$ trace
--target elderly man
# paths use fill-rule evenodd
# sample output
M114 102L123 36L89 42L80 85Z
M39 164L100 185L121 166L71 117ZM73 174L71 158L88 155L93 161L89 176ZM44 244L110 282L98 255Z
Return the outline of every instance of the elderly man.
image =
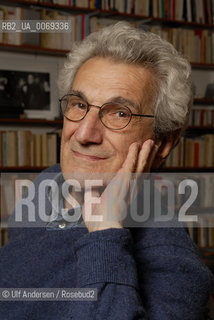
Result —
M201 261L196 247L192 242L184 228L167 227L163 228L127 228L123 225L121 208L116 208L116 200L126 188L126 178L131 173L148 173L151 168L158 168L178 141L181 133L187 123L192 101L190 68L189 64L170 44L153 34L132 28L130 25L121 22L88 36L83 42L74 46L60 75L59 82L61 108L64 116L61 145L61 163L49 169L47 173L54 173L54 180L59 186L65 178L80 177L78 186L71 189L72 201L60 200L59 208L65 207L76 214L76 207L81 209L82 217L76 222L69 222L60 215L44 227L10 231L10 241L1 251L0 275L0 288L95 288L97 292L97 299L90 301L65 301L1 302L0 320L17 319L76 319L119 319L123 320L146 319L166 320L171 319L204 319L204 314L212 283L211 273ZM94 205L93 216L100 219L89 219L87 211L87 188L81 193L79 189L84 186L84 180L91 176L104 177L104 173L111 174L112 179L104 178L102 188L95 188L93 196L99 198L99 202ZM114 219L109 219L106 212L110 200ZM123 178L109 198L108 196L115 183L120 180L121 174Z

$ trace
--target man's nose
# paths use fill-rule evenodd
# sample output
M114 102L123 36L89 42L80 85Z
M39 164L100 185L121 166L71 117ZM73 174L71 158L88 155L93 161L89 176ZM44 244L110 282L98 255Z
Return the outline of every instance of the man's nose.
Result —
M102 143L104 126L103 125L100 120L99 115L99 109L95 107L91 107L84 119L79 122L79 126L75 132L75 137L79 143L84 144L89 144L91 143L98 144Z

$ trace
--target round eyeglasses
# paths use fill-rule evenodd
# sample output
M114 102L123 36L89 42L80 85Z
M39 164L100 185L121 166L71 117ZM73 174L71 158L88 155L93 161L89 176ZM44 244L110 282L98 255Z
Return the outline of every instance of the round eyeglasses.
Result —
M136 114L132 113L129 107L123 105L123 104L115 102L109 102L102 105L103 106L90 105L82 98L73 94L68 94L59 99L61 111L64 117L69 120L75 122L81 121L86 115L90 109L90 107L94 107L99 108L99 117L103 125L108 128L114 130L119 130L124 128L131 122L132 116L154 118L154 115L150 115Z

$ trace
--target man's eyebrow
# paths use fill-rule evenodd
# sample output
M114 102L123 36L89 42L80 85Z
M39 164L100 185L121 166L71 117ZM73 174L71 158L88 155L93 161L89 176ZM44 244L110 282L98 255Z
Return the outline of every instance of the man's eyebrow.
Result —
M70 94L72 94L81 98L87 102L87 99L85 95L82 91L78 90L71 90Z
M125 98L121 96L114 96L116 97L112 97L105 102L104 103L114 102L116 103L120 103L124 105L129 107L133 107L137 112L140 112L141 108L141 106L133 101L127 98ZM87 102L88 102L87 98L83 92L79 90L71 90L70 94L73 94L81 98Z
M127 98L125 98L121 96L115 96L117 97L113 97L109 99L109 102L113 102L120 103L124 105L129 107L133 107L137 111L139 112L141 109L140 105L133 101Z

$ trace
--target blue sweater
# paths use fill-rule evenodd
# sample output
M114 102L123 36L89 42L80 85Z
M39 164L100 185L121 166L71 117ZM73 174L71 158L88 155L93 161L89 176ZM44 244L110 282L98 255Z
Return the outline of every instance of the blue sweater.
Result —
M98 296L97 301L64 301L0 302L0 320L66 320L70 319L75 320L137 320L141 319L162 320L174 319L189 320L204 319L203 316L207 300L213 284L213 278L209 270L200 259L198 250L187 233L183 228L153 228L111 229L89 233L86 228L77 228L49 231L45 228L11 229L9 243L0 250L0 288L97 288ZM60 171L59 167L53 169Z

